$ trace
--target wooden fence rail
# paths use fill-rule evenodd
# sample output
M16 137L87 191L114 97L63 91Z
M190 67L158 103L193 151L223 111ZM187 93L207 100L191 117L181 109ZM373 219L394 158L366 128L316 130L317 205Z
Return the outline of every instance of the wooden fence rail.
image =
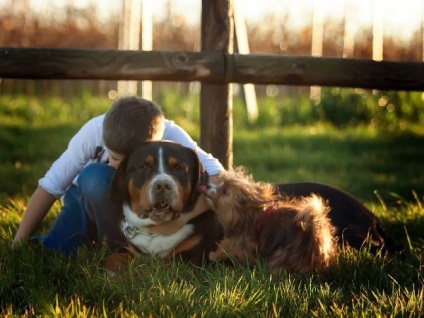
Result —
M0 78L65 79L142 80L171 81L197 81L214 84L237 83L269 84L317 86L327 86L424 91L424 62L407 62L377 61L357 59L299 56L267 55L253 54L248 55L230 54L218 52L154 51L133 51L111 50L9 48L0 48Z

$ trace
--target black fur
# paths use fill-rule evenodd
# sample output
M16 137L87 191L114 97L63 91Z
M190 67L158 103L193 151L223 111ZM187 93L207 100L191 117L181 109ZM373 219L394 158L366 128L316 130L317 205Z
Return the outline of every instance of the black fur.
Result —
M370 238L370 252L375 253L380 252L403 256L405 252L405 248L394 241L386 232L381 222L376 215L369 210L359 201L350 194L340 189L328 185L317 183L289 183L287 184L278 184L278 190L283 196L296 197L308 196L313 193L322 197L327 201L330 207L329 216L333 225L336 227L336 234L339 238L339 241L347 244L357 249L361 248Z
M157 171L158 154L157 149L162 146L163 150L163 156L167 158L171 156L178 159L179 167L174 167L176 169L172 173L177 176L183 187L191 186L192 190L188 198L184 203L183 212L188 212L192 210L199 196L199 187L206 184L208 180L208 176L205 170L194 151L177 143L171 142L157 141L159 142L147 142L143 144L135 150L121 162L114 176L111 187L111 198L118 203L130 202L128 187L129 180L133 180L135 187L141 187L143 183L154 175ZM206 261L209 252L217 248L217 242L223 237L223 230L216 217L214 211L210 210L203 213L189 222L195 225L195 231L193 235L201 235L201 242L191 249L183 252L178 255L184 260L199 265ZM146 168L146 157L155 157L152 164L149 160ZM174 169L171 166L166 169Z

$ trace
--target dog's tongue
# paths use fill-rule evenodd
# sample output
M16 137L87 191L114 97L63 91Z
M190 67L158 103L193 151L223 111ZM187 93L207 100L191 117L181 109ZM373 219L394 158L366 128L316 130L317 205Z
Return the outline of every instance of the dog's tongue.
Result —
M163 212L169 209L169 205L167 203L163 202L161 202L157 203L154 207L154 208L156 211L157 212Z
M207 186L205 185L200 185L198 189L199 193L206 193L207 191Z

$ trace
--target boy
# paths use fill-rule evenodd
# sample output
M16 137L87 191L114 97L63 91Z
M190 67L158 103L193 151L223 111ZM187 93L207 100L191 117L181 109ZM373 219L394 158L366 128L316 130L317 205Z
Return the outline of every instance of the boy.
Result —
M45 248L61 252L65 255L69 255L79 246L93 242L99 242L106 238L110 250L119 250L126 242L118 226L121 207L109 200L109 187L115 170L123 158L143 142L154 140L172 140L195 150L206 170L212 179L222 171L223 167L217 159L201 150L188 134L180 127L173 122L165 119L160 107L154 103L137 97L126 97L116 101L106 113L88 121L70 141L67 149L53 164L44 177L39 180L39 185L31 197L21 223L13 240L13 247L19 242L28 240L40 224L55 201L63 195L63 204L59 215L45 237L32 238L40 241Z

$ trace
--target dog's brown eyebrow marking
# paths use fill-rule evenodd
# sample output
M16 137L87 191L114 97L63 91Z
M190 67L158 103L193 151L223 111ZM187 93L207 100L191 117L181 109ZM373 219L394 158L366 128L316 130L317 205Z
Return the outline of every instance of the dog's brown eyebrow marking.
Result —
M178 164L179 160L178 159L174 157L170 157L168 161L169 165L173 166L177 164Z
M154 161L155 161L153 156L149 155L151 156L147 156L145 160L145 162L151 165L153 165Z

